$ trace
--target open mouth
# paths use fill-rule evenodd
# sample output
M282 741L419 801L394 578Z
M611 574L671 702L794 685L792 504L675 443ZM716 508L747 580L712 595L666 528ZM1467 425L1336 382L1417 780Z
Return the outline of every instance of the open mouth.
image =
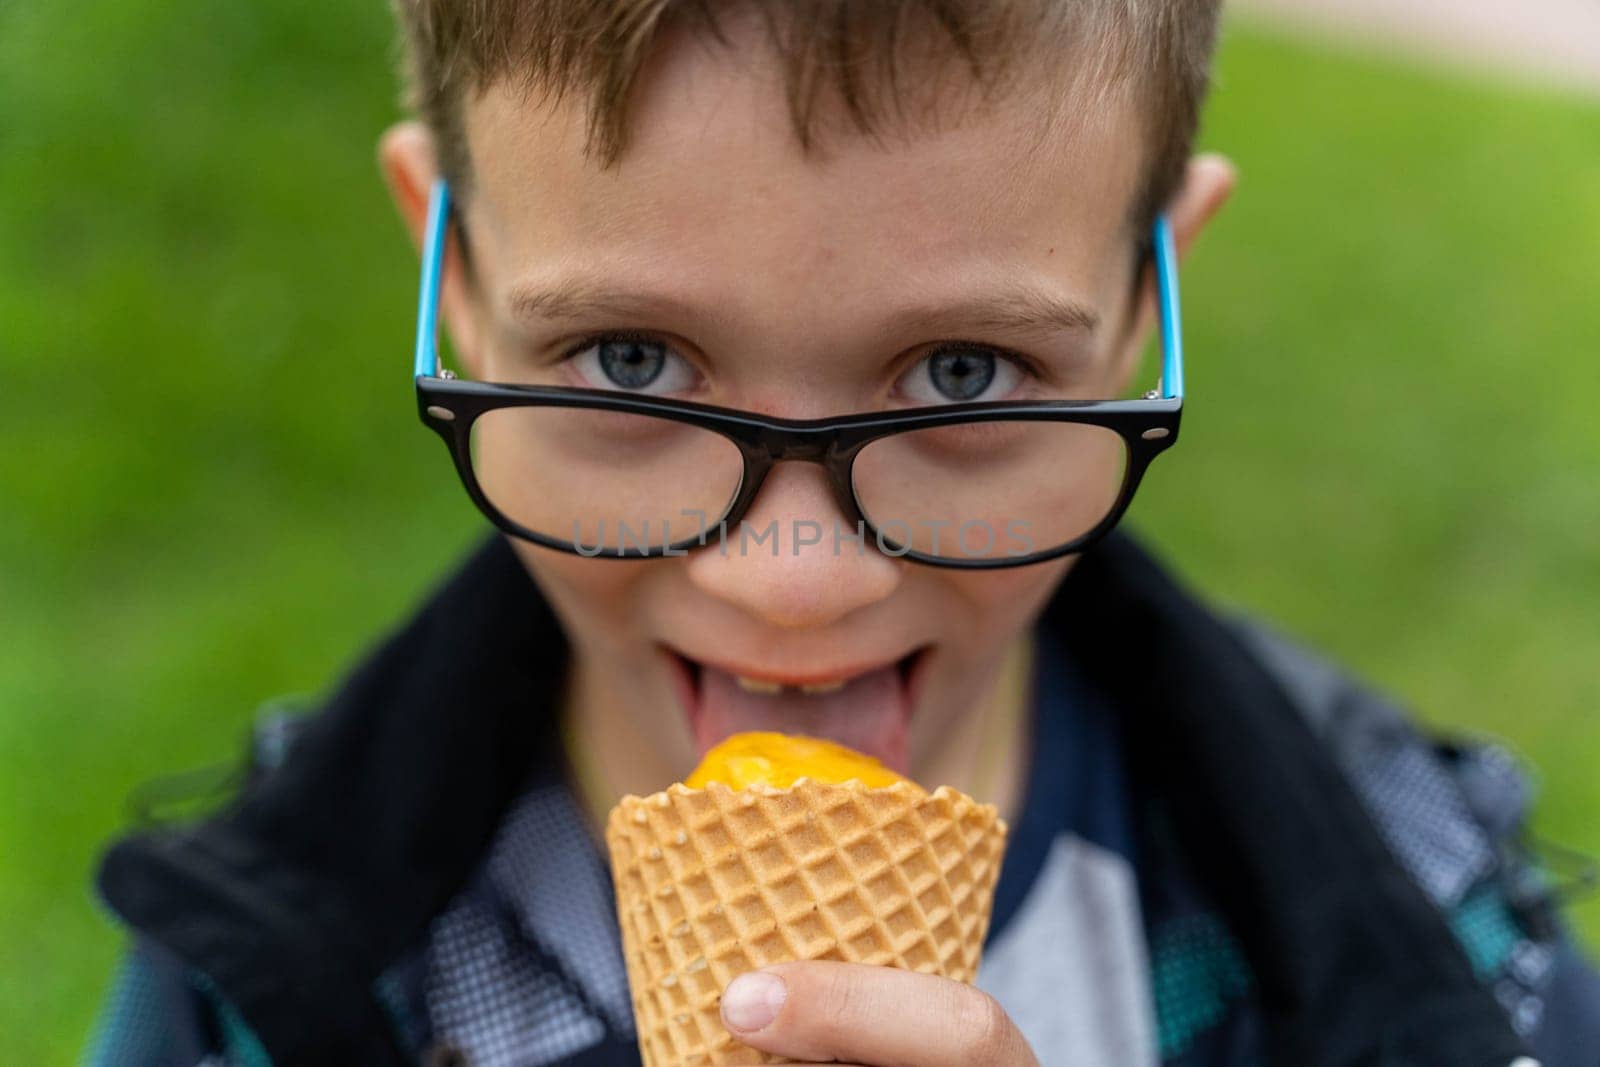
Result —
M900 773L907 773L909 760L908 735L920 665L925 658L926 646L889 661L832 670L787 673L702 661L670 648L666 650L676 669L680 697L700 756L732 734L748 731L774 731L826 738L873 756Z

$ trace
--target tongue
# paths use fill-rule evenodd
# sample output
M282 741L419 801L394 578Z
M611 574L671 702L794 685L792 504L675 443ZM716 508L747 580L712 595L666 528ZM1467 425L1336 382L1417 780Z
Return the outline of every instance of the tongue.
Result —
M757 730L801 734L829 739L872 756L902 774L908 771L907 725L910 711L900 670L892 665L857 677L835 692L811 695L789 687L773 695L745 691L730 674L705 666L700 671L699 709L693 729L700 756L732 734Z

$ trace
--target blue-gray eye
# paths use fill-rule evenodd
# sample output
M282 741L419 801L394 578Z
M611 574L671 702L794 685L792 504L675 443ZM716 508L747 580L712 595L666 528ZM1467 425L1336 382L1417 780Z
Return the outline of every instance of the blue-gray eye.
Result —
M693 365L666 341L643 336L617 335L593 339L570 356L570 365L581 385L591 388L625 391L653 395L670 395L691 392L700 379Z
M666 347L654 341L622 339L600 341L596 346L598 364L609 383L619 388L634 390L646 388L659 378L667 362Z
M951 343L938 348L918 361L903 374L897 385L898 393L916 403L932 405L964 402L1001 400L1013 396L1025 382L1026 374L1015 359L980 344Z
M973 348L951 348L934 353L927 360L928 380L943 398L953 401L969 401L981 396L996 378L996 358L993 353Z

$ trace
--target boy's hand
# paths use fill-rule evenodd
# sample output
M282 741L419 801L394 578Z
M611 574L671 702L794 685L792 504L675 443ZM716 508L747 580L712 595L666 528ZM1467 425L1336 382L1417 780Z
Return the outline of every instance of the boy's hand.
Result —
M1019 1031L993 997L973 987L949 979L885 967L833 962L811 961L776 965L737 977L725 990L721 1005L723 1022L735 1037L754 1048L812 1063L839 1063L876 1067L1033 1067L1039 1063Z

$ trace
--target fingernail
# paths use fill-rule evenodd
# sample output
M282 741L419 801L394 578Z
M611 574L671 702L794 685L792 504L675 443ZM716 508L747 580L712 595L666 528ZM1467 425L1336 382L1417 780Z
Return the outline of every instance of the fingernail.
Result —
M740 975L728 985L721 1001L721 1014L724 1022L730 1030L749 1032L761 1030L774 1020L786 998L786 984L776 975L757 971Z

